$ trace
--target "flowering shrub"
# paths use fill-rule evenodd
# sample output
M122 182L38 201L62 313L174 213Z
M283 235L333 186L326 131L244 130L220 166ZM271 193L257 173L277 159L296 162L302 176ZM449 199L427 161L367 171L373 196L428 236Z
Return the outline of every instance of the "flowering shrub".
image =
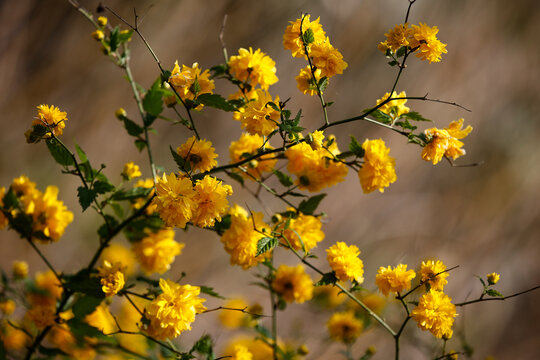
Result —
M3 274L0 296L2 355L6 352L13 358L88 358L101 357L144 358L215 359L214 340L209 334L188 345L175 342L203 315L218 310L221 324L228 329L243 329L254 336L233 340L222 352L221 358L244 359L298 359L310 356L308 348L296 339L284 339L278 334L277 317L286 307L309 303L332 311L327 322L328 338L345 346L341 354L348 359L369 359L376 351L371 347L356 355L351 347L362 334L378 326L392 339L396 360L400 357L400 339L410 319L441 342L442 358L455 358L459 354L445 346L452 338L459 307L488 300L503 300L523 293L504 296L494 289L501 276L494 272L481 279L482 293L477 299L456 303L444 292L451 270L440 260L426 260L412 265L380 266L375 278L363 267L367 254L357 246L340 240L326 245L323 224L329 217L318 209L326 194L320 192L345 180L350 169L356 173L363 193L382 192L397 181L396 161L384 139L337 138L328 129L353 121L363 121L397 133L420 148L417 157L435 165L445 159L450 163L465 155L463 139L473 130L460 119L443 128L418 129L421 123L430 121L414 110L410 100L450 103L396 91L410 54L430 63L442 61L447 46L437 38L439 28L421 23L409 26L408 17L415 0L409 0L406 20L388 31L378 47L398 74L392 86L381 98L368 101L374 105L351 119L331 120L325 95L330 79L347 71L349 65L324 30L320 17L311 22L311 14L304 14L284 28L283 46L303 66L296 78L299 96L317 96L324 119L316 129L306 129L301 109L294 109L270 87L278 82L276 62L261 49L241 48L230 58L224 48L225 61L208 69L175 62L171 69L165 69L137 26L119 17L123 24L113 27L105 16L97 16L72 1L76 9L92 23L91 37L101 44L103 52L123 71L132 88L141 119L135 120L121 107L114 113L134 140L137 150L147 152L152 175L144 180L139 165L129 162L118 172L123 182L115 185L102 170L93 167L87 154L76 144L74 153L61 139L69 117L56 106L40 105L24 136L32 146L45 146L64 173L76 176L81 181L76 194L83 212L92 208L102 219L92 259L74 272L60 271L41 251L41 247L60 240L75 216L59 198L67 196L52 184L43 192L25 175L18 176L9 186L0 188L0 228L10 227L29 243L50 270L30 277L27 263L14 261L12 275ZM232 265L257 272L255 284L268 292L269 310L240 298L228 300L208 286L187 284L183 275L174 277L169 268L187 245L176 241L175 228L187 231L194 226L217 234ZM197 114L211 107L229 113L245 132L236 140L230 139L230 163L220 165L212 139L202 138L197 128ZM167 170L154 163L150 141L154 123L164 118L169 110L191 134L169 150L177 168ZM148 89L136 83L130 68L130 40L140 38L160 67L155 81ZM267 214L245 208L231 200L235 189L248 189L261 203ZM267 212L262 191L282 203L282 207ZM203 303L212 296L224 305L208 309ZM395 313L382 314L393 305L403 308L402 316L394 318ZM235 86L234 92L223 97L220 82ZM311 253L318 246L326 249L326 261ZM131 249L117 243L121 233L130 242ZM295 265L284 264L283 255L296 260Z

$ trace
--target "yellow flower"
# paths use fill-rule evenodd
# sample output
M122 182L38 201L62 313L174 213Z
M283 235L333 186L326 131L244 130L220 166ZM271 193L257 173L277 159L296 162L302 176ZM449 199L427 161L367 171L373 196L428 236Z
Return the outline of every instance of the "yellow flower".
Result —
M0 229L1 229L5 228L8 224L8 220L7 218L1 210L0 212ZM2 208L4 206L3 199L5 195L5 187L0 187L0 208Z
M215 159L219 156L215 152L211 142L204 139L197 140L195 136L191 136L182 146L177 147L176 152L188 162L192 171L197 171L204 172L209 170L218 165Z
M124 273L127 278L135 273L136 260L134 254L126 247L122 245L118 244L112 244L103 250L101 255L101 259L108 262L112 264L120 263L124 269Z
M394 120L399 118L403 114L409 113L410 109L405 105L408 99L401 99L397 100L392 100L377 109L391 116ZM399 98L406 97L405 91L403 91L398 94L394 91L391 97L394 98ZM390 93L387 92L383 97L377 100L376 105L378 105L390 97Z
M96 353L94 349L87 344L82 346L78 344L77 340L66 324L62 324L60 325L55 325L51 330L48 337L49 341L59 349L65 353L69 355L70 358L85 360L91 360L96 357ZM62 320L68 320L67 318Z
M237 337L228 344L223 352L224 356L232 356L235 352L235 347L240 346L245 347L253 355L252 360L267 360L273 358L273 353L272 346L268 344L262 340L257 338L250 338L244 336L240 337Z
M125 109L123 108L119 108L115 111L115 115L118 120L122 120L127 117L127 113Z
M193 199L196 206L193 212L192 223L195 225L203 228L214 225L216 220L220 221L227 210L229 206L227 196L232 195L233 191L231 186L225 184L213 177L207 175L202 179L197 181L195 185L196 194Z
M325 235L323 231L321 230L322 224L319 218L310 215L306 215L302 213L298 213L296 217L290 219L289 227L285 230L283 230L283 236L286 238L281 242L284 244L289 244L296 250L301 250L303 241L305 251L308 252L324 239ZM278 231L282 230L286 222L284 222Z
M98 25L102 27L103 27L107 24L108 20L107 17L101 16L99 16L97 20Z
M331 45L329 39L325 41L317 44L313 44L309 53L310 58L312 58L313 65L317 68L321 70L321 77L331 77L338 74L342 74L344 70L349 66L343 59L343 55L335 48Z
M109 334L117 330L113 316L112 316L108 307L105 303L101 303L93 312L85 317L85 322L92 326L96 328L104 334Z
M8 316L12 314L15 310L16 306L16 304L13 300L9 299L6 300L1 302L0 303L0 310L4 315Z
M494 285L497 284L500 279L500 275L497 273L493 272L493 273L487 275L488 284L490 285Z
M424 133L428 141L421 154L422 158L427 161L431 161L434 165L441 161L443 156L450 157L454 160L467 152L461 147L465 144L458 140L464 138L472 131L472 127L469 125L464 129L462 129L464 120L462 118L451 122L448 127L442 130L435 128L430 128L425 130Z
M389 155L390 149L386 147L383 139L371 140L366 139L362 145L365 152L363 165L358 174L362 188L364 193L369 193L378 190L382 193L384 192L384 188L396 181L397 177L395 171L395 159Z
M381 314L386 304L386 298L374 292L369 292L366 294L362 294L360 298L361 301L369 308L374 312L378 314ZM356 302L351 301L351 303L355 305L354 306L358 308L358 304L354 303Z
M444 287L448 282L446 279L449 275L449 273L444 271L446 270L446 266L439 260L435 261L431 260L429 261L423 261L419 272L421 279L421 283L428 283L430 289L442 291Z
M194 63L191 67L183 65L181 71L177 61L176 61L169 80L170 83L178 93L182 100L194 100L199 95L207 93L213 93L213 89L215 88L214 81L209 78L210 75L209 70L205 70L201 73L198 63ZM195 109L199 110L202 109L203 105L201 104Z
M220 323L225 327L230 329L234 329L245 325L248 321L248 315L240 311L224 309L220 311L219 316ZM236 298L230 300L225 303L224 307L231 309L247 309L248 305L244 299L240 298Z
M141 188L152 189L146 198L138 198L133 201L132 205L134 209L140 209L148 200L150 198L154 195L155 190L154 189L154 180L151 178L147 178L143 180L139 180L135 183L134 188L140 187ZM146 207L145 211L147 215L151 215L158 210L156 204L152 203Z
M29 266L28 268L28 263L24 261L13 261L13 265L12 266L13 270L13 275L15 279L24 279L28 276L28 272Z
M437 39L436 35L439 31L437 27L438 26L430 27L425 24L419 22L419 25L412 25L413 31L410 41L410 48L418 48L416 56L422 60L427 60L430 62L440 62L442 52L447 54L446 45Z
M441 291L437 291L432 289L421 297L418 305L411 313L412 318L417 322L419 327L423 330L429 330L432 334L438 338L450 339L453 333L452 328L456 315L456 307L451 302L451 298L449 297Z
M231 56L228 63L231 74L237 79L243 82L247 82L253 87L260 85L262 89L267 90L269 86L277 82L276 70L275 63L272 59L259 49L254 52L250 46L249 51L243 48L239 48L239 55Z
M105 35L103 31L98 29L91 33L92 38L93 38L98 41L100 41L104 39L105 37Z
M205 306L201 304L206 300L197 296L200 294L200 288L196 286L186 285L180 285L168 280L160 279L159 283L162 293L147 306L145 310L145 316L149 323L148 325L144 325L144 329L149 336L159 340L163 340L177 337L184 331L191 330L191 323L195 321L195 316L200 313L206 310Z
M331 338L337 341L342 342L346 344L351 344L359 337L362 332L364 325L362 321L354 316L354 311L348 311L346 312L338 312L333 314L327 323L328 330Z
M221 240L227 253L231 255L230 261L231 265L239 265L245 270L258 264L270 256L270 251L264 254L256 257L258 241L265 236L264 233L270 234L270 229L268 225L263 222L263 214L259 212L254 212L249 217L247 211L240 206L236 204L228 211L231 216L231 225L222 235Z
M256 100L250 101L245 107L240 119L242 128L251 134L257 134L266 136L270 134L273 130L277 128L280 117L280 113L266 103L271 102L277 105L279 102L279 97L277 97L273 100L270 94L266 91L258 88L256 91L257 96Z
M309 66L301 69L299 75L295 77L297 84L297 88L304 94L308 94L311 96L318 94L317 87L318 81L322 78L320 69L316 69L314 73L315 75L315 80L314 80Z
M120 262L117 262L112 264L106 260L103 262L103 266L97 268L103 293L108 297L113 296L119 292L123 288L125 284L124 273L124 268Z
M386 48L390 48L395 53L400 47L404 46L408 46L412 36L413 31L408 24L397 24L394 29L389 29L387 34L385 33L386 40L384 44ZM387 50L384 48L383 52ZM382 50L381 48L378 49Z
M17 197L21 197L32 193L35 191L36 185L35 183L29 180L29 178L24 175L22 175L19 177L14 179L11 185L11 188Z
M353 245L348 246L343 242L338 242L326 250L327 255L327 259L331 268L335 273L337 278L341 281L346 281L348 280L355 281L360 284L364 281L363 272L364 274L363 264L362 260L358 258L360 252L357 246Z
M119 325L122 330L132 332L138 332L142 316L132 304L128 300L124 300L121 305L120 310L117 316L117 320ZM117 334L116 336L120 344L124 347L138 354L146 354L148 343L145 337L141 335L138 336L129 334ZM137 297L133 297L132 300L138 309L144 309L148 303L147 300Z
M323 131L322 131L317 130L312 133L308 134L306 138L306 143L308 143L314 151L321 149L323 145L324 135Z
M344 302L347 296L341 291L341 289L336 286L330 285L325 285L321 286L316 286L314 289L314 301L319 303L328 308L333 308L338 306Z
M276 272L274 280L272 282L272 288L278 294L287 302L291 302L302 303L313 298L313 282L309 275L305 273L303 266L299 265L295 267L290 267L286 265L280 265Z
M300 29L305 34L310 29L314 37L314 43L319 43L324 41L326 36L321 24L319 23L320 17L311 22L309 14L305 14L303 21L300 17L294 21L290 21L290 25L286 28L283 38L283 42L284 48L292 51L292 57L305 57L305 52ZM302 24L302 29L299 28ZM309 44L308 46L308 52L309 50Z
M61 136L65 127L65 121L67 121L67 113L62 111L58 107L54 106L42 105L37 106L38 112L32 123L32 126L39 125L44 126L48 128L49 132L51 132L56 136ZM42 137L46 138L51 137L50 133Z
M124 169L122 173L123 176L128 180L130 180L141 176L142 174L138 165L134 164L134 162L129 162L124 165Z
M232 142L229 148L231 163L235 163L243 160L247 157L258 154L256 153L263 145L264 141L263 137L257 134L252 135L243 132L239 139L239 140ZM253 167L251 163L243 165L246 169L248 173L257 179L260 179L263 173L272 171L278 159L274 159L272 153L258 158ZM274 148L267 144L264 146L268 151ZM250 179L244 172L240 172L241 175Z
M44 273L37 272L35 278L35 286L38 291L36 292L29 292L28 297L29 302L32 306L45 305L49 305L53 307L55 306L57 300L61 297L63 290L59 281L52 271L48 271Z
M27 311L26 317L34 323L38 329L42 329L46 327L54 325L56 316L56 310L54 306L46 305L37 305L39 306L34 306Z
M181 251L185 245L174 241L175 231L171 229L162 229L155 232L149 232L145 238L133 244L133 251L142 268L147 274L158 273L162 274L167 271L177 255L181 254Z
M234 351L232 356L228 357L232 360L252 360L253 356L245 346L241 345L235 345L234 347Z
M152 203L156 205L156 209L166 226L184 228L187 222L191 219L194 206L193 198L195 194L191 181L187 178L177 177L173 172L169 175L163 174L163 177L157 179L156 188L156 196Z
M386 268L380 267L376 276L376 283L380 291L386 296L388 296L389 292L394 292L399 293L405 290L410 289L411 285L411 281L417 274L412 270L407 270L407 264L400 264L393 269L389 266Z
M2 341L3 345L6 350L19 350L23 349L30 339L30 337L21 330L15 328L9 324L7 324L0 329L0 341Z

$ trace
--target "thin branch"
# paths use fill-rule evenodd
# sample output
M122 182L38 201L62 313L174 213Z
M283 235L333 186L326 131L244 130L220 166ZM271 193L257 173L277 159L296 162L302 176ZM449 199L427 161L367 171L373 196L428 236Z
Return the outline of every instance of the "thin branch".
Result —
M271 315L267 315L254 313L247 311L248 307L245 307L241 309L239 308L233 308L220 306L212 309L208 309L202 312L203 313L207 313L222 310L238 311L252 316L255 317L271 317Z
M455 304L455 306L463 306L475 303L486 301L503 301L507 299L515 297L535 290L540 289L540 285L538 285L534 287L520 292L515 293L511 295L501 297L497 297L485 298L481 297L475 300L468 301L460 303Z
M219 35L219 39L222 47L225 60L226 63L228 63L228 54L225 43L224 38L224 34L228 16L226 13L223 18L222 24Z

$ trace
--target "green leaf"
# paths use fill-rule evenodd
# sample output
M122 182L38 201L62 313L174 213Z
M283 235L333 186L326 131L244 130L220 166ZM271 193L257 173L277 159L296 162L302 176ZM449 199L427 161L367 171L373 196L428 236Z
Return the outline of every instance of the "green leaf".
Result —
M197 76L194 80L194 81L190 87L190 89L189 89L195 96L196 98L197 94L201 91L201 88Z
M128 31L119 32L118 37L118 42L121 43L127 42L131 37L133 33L133 30L126 30Z
M394 60L391 61L387 63L391 66L395 66L399 64L398 61Z
M84 342L86 337L101 338L105 338L102 332L96 328L88 324L81 319L75 317L67 321L67 323L71 331L80 343Z
M351 141L349 145L349 150L358 157L363 157L365 153L364 149L362 147L355 137L352 134L351 137Z
M103 297L99 298L94 297L90 296L80 296L77 300L73 305L72 309L73 313L76 318L83 318L87 315L92 313L100 304L103 300Z
M86 188L87 187L81 186L77 188L77 190L79 202L82 208L83 212L89 207L96 198L97 194L95 190Z
M220 64L210 68L210 72L212 73L211 78L212 79L218 76L223 75L227 73L228 67L226 64Z
M229 102L219 94L210 94L206 93L198 96L197 101L206 106L207 106L223 110L228 112L232 112L237 110L237 106L230 102Z
M487 289L486 292L487 295L494 297L503 297L503 295L499 292L493 289Z
M278 239L277 238L269 237L264 237L257 241L257 248L256 257L269 251L270 251L276 247L279 243Z
M86 270L82 270L74 275L69 276L65 276L66 280L65 287L73 292L78 292L86 295L90 297L99 298L103 299L105 295L102 290L102 288L99 277L93 276Z
M396 52L396 57L399 58L405 55L407 51L408 47L406 46L401 46Z
M160 81L158 78L153 84L151 88L147 91L143 100L143 109L149 114L156 117L160 115L163 110L162 91L160 87Z
M286 187L289 187L293 185L293 181L291 177L288 175L280 171L275 169L273 172L277 177L282 185Z
M124 117L123 120L125 128L127 131L129 135L136 137L140 135L144 130L143 127L140 126L133 121L129 119L126 117Z
M315 40L314 34L311 28L308 28L307 30L303 32L303 42L306 44L310 44L314 42Z
M303 213L307 215L312 215L315 211L317 208L319 204L326 195L327 194L319 194L301 202L299 205L298 210Z
M115 189L114 185L110 184L109 182L98 180L93 184L93 188L96 193L98 194L102 194L113 191Z
M75 143L76 150L79 158L82 163L83 161L83 163L88 161L87 155L86 154L79 145Z
M242 176L234 172L227 172L227 175L232 179L238 182L243 186L244 186L244 180Z
M188 172L190 171L190 163L187 161L175 151L172 147L173 146L168 146L170 147L170 151L172 155L175 162L178 166L181 171Z
M329 80L326 76L322 78L318 81L318 86L321 93L323 93L326 89L329 83Z
M15 207L18 205L19 201L15 193L11 187L10 187L6 194L4 196L2 200L4 209L10 209Z
M222 235L225 231L229 229L231 225L231 216L232 215L228 214L224 216L223 216L220 222L216 221L213 228L218 234L218 235Z
M385 124L391 124L393 120L389 115L385 113L378 109L369 114L371 115L378 121Z
M212 287L202 286L200 286L200 292L210 296L221 299L225 299L225 298L214 291Z
M417 112L416 112L412 111L414 112L410 112L403 114L401 114L400 117L405 118L416 121L423 121L432 122L432 120L424 118L422 115Z
M267 102L265 106L267 107L269 106L273 109L278 112L281 112L280 108L274 103L272 102Z
M124 211L121 205L115 202L111 202L113 203L109 203L109 204L112 208L116 216L120 218L123 218L124 214Z
M109 44L111 51L112 52L113 52L118 48L119 42L119 26L116 26L111 32L110 37Z
M213 347L212 340L210 336L211 335L203 335L193 346L190 351L190 353L195 352L199 353L201 355L206 355L213 358Z
M62 146L56 139L53 138L46 141L47 147L49 151L57 163L65 167L66 166L74 165L73 159L69 151Z
M417 129L417 127L410 124L408 120L406 119L402 121L398 121L394 124L397 126L399 126L406 130L410 130L413 131Z
M294 119L293 121L293 125L295 125L295 126L299 124L301 117L302 113L302 109L300 109L297 113L297 114Z
M146 142L142 140L138 139L134 142L138 151L140 152L144 150L146 146Z
M316 283L313 285L318 286L319 286L335 284L338 280L334 272L333 271L328 273L323 274L322 278Z
M152 190L152 188L136 187L126 191L120 190L114 193L111 198L113 200L121 201L122 200L132 200L140 198L146 198Z

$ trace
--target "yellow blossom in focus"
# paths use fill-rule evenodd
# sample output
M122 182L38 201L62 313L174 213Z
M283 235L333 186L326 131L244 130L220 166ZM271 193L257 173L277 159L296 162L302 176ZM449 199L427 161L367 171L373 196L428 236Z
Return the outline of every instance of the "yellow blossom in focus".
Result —
M196 286L186 285L180 285L168 280L160 279L159 283L162 293L147 306L144 314L149 323L148 325L144 325L143 328L149 336L159 340L171 339L176 337L186 330L191 330L191 323L195 321L195 316L200 313L206 310L205 306L201 304L206 300L199 297L200 288Z
M98 29L91 33L92 38L93 38L98 41L100 41L104 39L105 37L105 35L103 31Z
M222 306L230 309L239 309L237 310L233 310L224 309L220 311L219 316L220 323L225 327L230 329L234 329L245 325L248 321L248 315L241 311L237 311L248 308L248 305L244 299L240 298L236 298L228 301Z
M418 48L415 55L422 60L427 60L431 63L440 61L442 52L447 54L446 45L437 39L436 35L439 31L437 26L430 27L423 23L419 23L419 25L412 25L413 30L411 39L410 40L410 48Z
M0 303L0 310L3 314L8 316L12 314L15 310L16 306L16 304L13 300L9 299L6 300L1 302Z
M250 101L245 107L240 119L242 128L251 134L257 134L266 136L270 134L273 130L277 128L280 118L280 113L266 103L271 102L277 105L279 102L279 97L277 97L273 100L270 94L266 91L261 89L256 89L256 100Z
M97 268L103 293L108 297L113 296L119 292L123 288L125 284L124 273L124 267L121 262L111 263L104 259L102 266Z
M177 61L176 61L169 80L170 83L174 88L182 100L193 100L199 95L207 93L212 94L215 87L214 81L210 79L210 75L209 70L204 70L201 74L201 69L197 63L195 63L190 67L183 64L181 71ZM198 110L202 109L203 105L202 104L195 108Z
M321 230L322 224L319 218L311 215L306 215L302 213L298 213L295 217L290 219L288 229L283 229L285 223L284 221L281 227L277 231L283 231L283 239L281 242L285 245L291 245L294 250L302 250L302 244L303 242L305 251L308 252L317 246L317 244L323 240L325 236L324 232Z
M97 20L98 25L102 27L103 27L107 24L108 20L107 17L101 16L99 16Z
M301 32L306 33L309 29L313 33L314 43L325 42L326 35L320 23L319 24L320 18L310 22L310 15L306 14L303 19L299 18L294 21L290 21L290 25L286 29L283 38L283 44L285 49L291 50L293 57L305 57L304 45L301 36ZM308 52L309 50L309 43L308 45Z
M397 100L392 100L388 102L382 106L377 109L387 114L395 120L399 118L403 114L409 113L410 109L406 105L407 99L401 99ZM400 92L399 94L394 91L392 94L391 98L399 98L406 97L405 91ZM386 92L384 96L376 101L376 105L378 105L390 97L390 93Z
M313 44L309 53L310 58L312 58L313 65L317 68L321 70L321 77L331 77L338 74L342 74L344 70L349 66L343 59L343 55L335 48L331 45L329 39L325 41L317 44Z
M12 269L14 278L17 279L25 279L28 275L28 269L29 271L28 263L24 261L13 261Z
M427 161L431 161L434 165L441 161L442 157L444 156L455 159L466 154L465 150L461 147L465 144L458 140L464 138L472 131L472 127L469 125L464 129L462 130L464 119L461 119L451 122L448 127L442 130L435 128L430 128L425 130L424 133L428 141L424 147L421 154L422 158Z
M394 53L403 46L408 46L412 35L413 31L408 24L397 24L393 29L389 29L388 32L384 34L386 38L385 44L387 48L390 48Z
M297 88L304 94L308 94L311 96L318 94L317 88L318 82L322 77L321 70L317 68L314 73L316 78L314 79L309 66L301 69L299 75L295 77L297 84Z
M187 178L177 177L173 172L169 175L163 174L163 177L157 179L156 188L156 196L153 200L153 204L156 205L156 209L166 226L184 228L187 222L191 219L193 210L195 206L193 199L195 192L191 181Z
M118 244L112 244L103 250L101 255L101 259L108 262L112 264L120 263L124 269L124 273L127 278L135 273L136 260L134 255L132 251L126 247L122 245Z
M174 239L175 234L173 229L162 229L155 232L150 232L141 240L133 244L133 251L144 272L148 274L157 273L162 274L168 270L174 261L175 257L181 253L181 251L185 245L182 243L177 243Z
M45 126L56 136L61 136L65 127L65 121L67 121L67 113L62 111L57 107L53 105L51 106L42 104L37 107L38 111L37 115L32 122L32 126L38 125ZM50 137L50 133L43 137Z
M250 46L249 50L242 48L239 49L239 55L231 56L228 62L230 72L236 79L247 83L254 88L258 84L262 89L267 90L269 86L277 82L276 70L275 63L272 59L259 49L254 52Z
M391 292L400 293L411 288L411 280L416 277L416 273L412 270L407 270L407 264L400 264L393 269L389 266L386 268L380 267L376 276L376 283L380 291L386 296Z
M30 339L30 337L21 330L15 328L8 323L7 325L2 324L2 328L0 328L0 340L3 344L4 348L7 350L18 350L23 349Z
M237 163L252 155L256 155L258 150L263 146L264 141L263 137L257 134L252 135L247 133L243 133L238 140L232 142L229 148L230 159L231 159L230 163ZM251 175L256 179L260 179L263 173L272 171L278 159L274 159L272 154L268 154L260 157L257 160L256 166L251 166L248 164L243 165L246 169L247 173ZM274 149L270 145L266 144L265 149L269 150ZM241 175L250 179L244 172L240 172Z
M494 285L497 284L500 279L500 275L494 272L487 275L488 284L490 285Z
M138 165L134 164L134 162L129 162L124 165L124 168L122 174L127 180L130 180L141 176L142 174Z
M202 228L212 226L214 226L216 220L220 221L230 205L226 197L232 195L233 191L231 186L222 183L222 181L208 175L207 175L202 179L197 181L195 185L195 190L196 194L193 199L196 206L193 212L193 216L191 220L193 224Z
M364 325L360 319L356 318L353 311L349 311L345 312L338 312L333 314L327 323L328 330L331 338L337 341L342 342L346 344L351 344L359 337L362 332Z
M335 273L337 278L341 281L346 281L348 280L355 281L359 284L363 283L364 279L363 274L364 274L363 263L359 257L360 251L357 246L353 245L348 246L343 242L337 242L326 250L327 255L327 259L331 268Z
M195 136L191 136L182 146L177 147L176 152L189 163L190 169L193 171L197 171L204 172L209 170L218 165L215 159L219 156L215 152L211 142L204 139L197 140Z
M231 256L230 261L231 265L239 265L245 270L258 264L270 256L270 251L264 254L256 257L258 241L265 236L264 233L270 234L270 229L268 225L263 222L263 214L259 212L255 212L249 215L247 211L240 206L236 204L228 211L231 216L231 226L222 234L221 241L224 245L225 251Z
M444 287L448 282L446 279L449 275L449 273L445 271L446 267L442 261L437 260L437 261L430 260L428 261L423 261L419 273L421 279L420 279L422 283L428 283L430 289L442 291Z
M396 181L397 177L395 171L395 159L389 155L390 149L386 147L383 139L369 140L366 139L362 145L365 152L363 165L358 174L362 188L364 193L369 193L378 190L382 193L384 192L384 188Z
M290 267L286 265L280 265L276 272L274 280L272 282L272 288L278 294L287 302L291 302L302 303L313 298L313 282L309 275L305 273L304 267L301 265L294 267Z
M453 333L452 328L454 321L454 317L457 317L455 305L451 303L451 298L449 297L441 291L432 290L422 296L416 308L411 313L412 318L417 322L419 327L423 330L429 330L432 334L438 338L450 339Z
M85 317L85 322L92 326L96 328L104 334L109 334L116 331L117 327L108 307L105 303L101 303L93 312Z

